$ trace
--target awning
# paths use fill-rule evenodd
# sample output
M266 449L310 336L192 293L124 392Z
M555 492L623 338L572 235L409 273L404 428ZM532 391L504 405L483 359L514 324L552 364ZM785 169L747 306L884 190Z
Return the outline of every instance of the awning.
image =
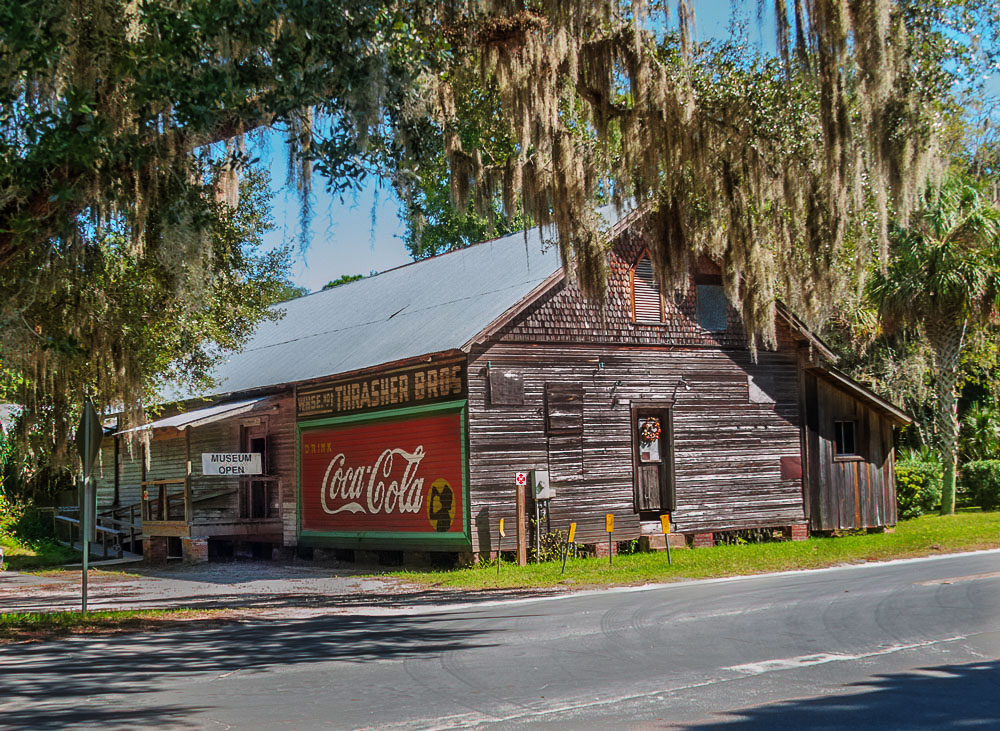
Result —
M116 433L122 434L145 430L170 429L182 430L204 425L239 415L249 411L269 397L260 397L255 399L221 404L186 412L154 421L145 425L122 431Z

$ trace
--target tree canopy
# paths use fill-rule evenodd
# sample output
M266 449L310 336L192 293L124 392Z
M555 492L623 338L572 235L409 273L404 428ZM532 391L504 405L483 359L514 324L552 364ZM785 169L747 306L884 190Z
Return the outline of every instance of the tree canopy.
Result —
M939 432L938 439L945 471L942 499L942 513L953 513L955 506L955 482L959 435L958 398L961 392L959 377L962 352L977 331L995 320L1000 312L1000 211L972 184L960 178L952 178L939 188L928 192L921 208L908 228L898 227L893 230L891 253L887 269L874 274L869 285L872 299L880 308L885 325L890 328L908 327L921 330L932 352L936 387Z
M86 262L104 250L124 268L161 266L164 279L192 311L205 308L216 225L239 200L238 182L261 152L261 129L276 127L284 132L306 224L313 173L320 173L335 192L375 174L388 177L403 197L419 207L421 191L445 169L453 205L512 221L519 215L555 234L565 262L591 297L603 294L605 241L595 203L630 200L648 208L649 249L664 283L679 282L700 252L721 264L728 298L739 305L750 335L767 343L773 336L773 304L780 295L808 314L826 303L847 244L849 258L862 259L867 247L852 245L852 235L874 210L875 238L885 242L891 212L903 223L928 175L933 172L958 50L996 18L978 2L774 0L777 57L759 57L738 43L702 47L692 42L692 3L627 2L565 3L558 0L460 2L191 0L181 4L160 0L40 0L0 5L0 300L4 302L0 355L7 359L34 329L25 312L59 296L47 282L53 267L61 268L70 299L87 290ZM62 409L81 391L99 392L103 404L143 402L128 355L137 345L114 328L87 344L86 361L116 378L63 378L49 360L41 359L32 380ZM83 306L42 331L57 342L82 327Z

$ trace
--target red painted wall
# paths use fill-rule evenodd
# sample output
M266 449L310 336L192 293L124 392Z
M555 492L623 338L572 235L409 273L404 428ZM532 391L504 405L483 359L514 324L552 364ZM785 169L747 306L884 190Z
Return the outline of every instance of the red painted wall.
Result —
M383 532L460 533L464 530L465 503L464 466L462 462L460 411L416 418L304 430L300 438L301 529L305 531L328 532Z

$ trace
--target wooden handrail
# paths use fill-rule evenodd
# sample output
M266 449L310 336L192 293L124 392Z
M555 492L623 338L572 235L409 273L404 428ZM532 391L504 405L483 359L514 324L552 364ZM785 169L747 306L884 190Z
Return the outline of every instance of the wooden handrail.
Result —
M125 531L118 531L118 530L97 525L95 530L112 535L124 535ZM79 526L80 522L78 519L70 518L66 516L57 515L55 519L61 521L74 525Z

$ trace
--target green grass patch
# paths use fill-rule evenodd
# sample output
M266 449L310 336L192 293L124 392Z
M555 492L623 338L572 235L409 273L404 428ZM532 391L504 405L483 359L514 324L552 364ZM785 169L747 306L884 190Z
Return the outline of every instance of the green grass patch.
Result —
M448 571L405 571L391 574L424 585L466 589L550 587L568 583L585 586L622 585L756 574L787 570L808 569L851 563L878 561L1000 547L1000 512L965 511L952 516L929 515L899 523L894 533L853 535L830 538L811 538L806 541L720 546L705 548L672 550L673 566L668 565L666 552L615 556L613 566L609 567L607 558L569 558L564 576L558 561L522 567L503 562L498 580L496 565Z
M0 614L0 642L38 641L73 634L103 634L154 629L194 620L212 620L229 618L233 614L230 610L220 609L199 610L179 609L95 611L84 614L78 611L12 613Z
M20 540L15 535L0 535L0 544L3 548L4 556L4 569L12 571L34 571L80 561L81 552L53 541L43 539L28 541Z

